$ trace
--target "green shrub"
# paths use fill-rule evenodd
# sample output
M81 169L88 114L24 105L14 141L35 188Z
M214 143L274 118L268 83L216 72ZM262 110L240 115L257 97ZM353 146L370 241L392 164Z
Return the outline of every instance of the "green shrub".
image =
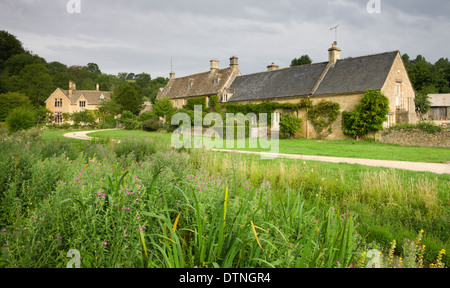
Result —
M126 157L132 153L133 153L135 160L139 162L140 161L153 154L156 152L154 141L153 139L149 139L145 138L145 139L139 138L141 139L127 139L123 140L118 144L114 147L114 151L118 157Z
M154 132L160 129L162 125L162 121L158 119L149 119L142 122L142 129L145 131Z
M301 133L301 129L302 121L300 118L296 117L291 114L286 113L282 115L280 123L280 135L284 137L290 138L294 137L295 133Z
M389 134L392 130L404 130L408 131L412 130L417 129L421 130L427 133L434 134L440 132L444 130L444 128L435 124L431 122L420 122L416 124L404 123L403 123L392 126L385 131L384 133L385 135Z
M37 125L35 118L35 116L33 112L31 112L25 108L17 108L8 114L8 115L6 119L6 123L9 131L12 132L16 132L22 130L27 130Z
M105 117L103 121L97 124L97 128L100 129L112 129L116 128L118 120L110 117Z
M312 123L318 135L318 138L321 139L325 138L326 136L332 133L331 125L335 122L339 114L340 106L339 104L334 102L328 101L321 101L316 105L312 106L308 112L308 118Z
M182 107L185 109L194 111L195 106L200 105L198 106L202 106L202 111L206 111L207 110L206 103L206 97L204 96L202 97L198 97L190 98L187 100L187 104Z
M15 109L21 107L25 109L31 107L32 107L30 99L25 95L23 93L13 92L12 92L4 94L0 94L0 122L5 120L9 113Z
M345 135L348 135L358 139L365 137L370 133L379 131L383 129L383 122L387 121L387 115L389 112L389 99L381 92L377 90L367 90L364 95L361 101L352 112L344 111L342 119L343 127L343 131Z
M147 112L139 115L138 118L139 121L143 122L147 120L154 119L159 119L159 118L152 110L151 112Z

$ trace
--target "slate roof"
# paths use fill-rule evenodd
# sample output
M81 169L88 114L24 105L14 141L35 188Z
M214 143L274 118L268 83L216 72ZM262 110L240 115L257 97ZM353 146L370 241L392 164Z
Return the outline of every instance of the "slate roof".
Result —
M314 64L298 66L266 72L258 73L237 77L228 90L234 94L229 100L229 102L252 100L262 100L280 97L301 96L309 95L314 86L320 77L327 64L328 63L317 63L319 64Z
M218 69L214 72L209 71L207 72L196 74L178 78L172 79L169 81L165 88L158 93L158 98L163 97L168 97L173 99L198 96L202 96L215 95L219 94L222 89L233 73L233 68L229 67L230 68ZM192 88L187 87L189 83L192 83ZM219 79L218 85L216 82L215 84L215 79ZM170 87L169 91L166 89Z
M106 100L111 100L112 91L108 91L86 90L75 90L73 91L71 96L69 98L69 90L61 90L67 97L70 100L71 104L76 104L79 98L82 96L86 99L88 105L96 105L100 104L100 98L102 94Z
M340 94L363 92L369 89L381 90L393 65L395 59L399 51L394 51L380 54L365 56L354 58L348 58L336 61L336 64L330 67L325 77L313 95Z
M431 107L450 107L450 94L429 94L428 96L430 97Z
M391 69L398 52L399 51L390 52L353 58L340 59L333 65L331 65L320 83L314 93L312 93L315 86L327 67L328 62L305 65L253 74L237 77L230 88L230 92L234 93L228 102L259 100L299 96L337 94L347 94L361 92L371 89L381 90Z

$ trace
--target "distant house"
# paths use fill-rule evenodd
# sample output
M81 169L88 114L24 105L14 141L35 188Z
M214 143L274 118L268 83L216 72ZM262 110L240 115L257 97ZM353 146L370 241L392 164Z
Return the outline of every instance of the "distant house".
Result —
M98 83L96 86L96 90L77 90L76 85L73 81L69 81L69 90L65 90L58 88L54 91L46 101L46 108L54 114L53 123L61 124L67 121L63 118L63 114L68 113L70 114L75 112L79 112L85 110L96 110L102 101L111 100L112 91L100 91Z
M427 118L431 120L448 120L450 117L450 94L429 94L431 104L431 108L427 115Z
M157 98L166 97L171 99L175 108L180 108L187 103L187 99L197 97L206 97L208 106L210 96L218 95L220 99L227 100L228 96L226 90L231 84L235 78L242 75L238 68L238 57L230 57L230 66L226 68L220 69L218 60L210 60L210 71L178 78L175 78L175 73L170 73L170 79L167 85L159 90Z

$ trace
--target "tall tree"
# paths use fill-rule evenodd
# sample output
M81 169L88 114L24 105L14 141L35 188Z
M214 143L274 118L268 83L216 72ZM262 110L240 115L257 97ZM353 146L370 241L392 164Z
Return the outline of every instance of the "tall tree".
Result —
M0 94L0 122L4 122L9 113L14 109L19 107L28 108L30 107L31 103L30 99L25 95L23 93L15 92L8 92L10 93Z
M13 35L7 32L8 31L1 30L0 33L0 71L2 70L4 62L14 55L21 54L26 52L21 42Z
M96 63L88 63L87 66L86 65L88 71L95 74L101 74L101 71L99 67Z
M159 89L165 87L169 81L169 79L167 78L162 77L158 77L150 81L149 95L148 96L153 104L155 103L157 95Z
M21 72L18 77L18 91L22 92L29 97L32 102L35 106L44 105L45 100L50 96L54 89L51 76L46 66L42 64L30 64L25 67Z
M134 84L126 84L121 86L120 86L114 90L113 97L112 97L115 102L121 105L123 111L131 111L133 114L138 115L142 109L144 104L143 98L142 89L138 86Z

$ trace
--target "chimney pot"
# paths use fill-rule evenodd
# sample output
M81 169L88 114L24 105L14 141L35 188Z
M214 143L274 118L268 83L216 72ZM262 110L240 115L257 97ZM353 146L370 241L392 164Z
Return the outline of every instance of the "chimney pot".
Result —
M271 71L278 70L279 68L279 66L274 64L272 61L272 64L268 66L267 67L267 71Z
M217 60L210 60L210 69L211 73L216 72L219 68L219 61Z
M175 78L175 74L176 73L172 72L170 74L170 79L174 79Z
M238 67L238 57L234 56L230 58L230 67L234 69L237 69Z
M340 59L341 48L340 50L337 46L337 42L335 42L331 45L333 46L328 50L329 52L329 63L333 65Z

